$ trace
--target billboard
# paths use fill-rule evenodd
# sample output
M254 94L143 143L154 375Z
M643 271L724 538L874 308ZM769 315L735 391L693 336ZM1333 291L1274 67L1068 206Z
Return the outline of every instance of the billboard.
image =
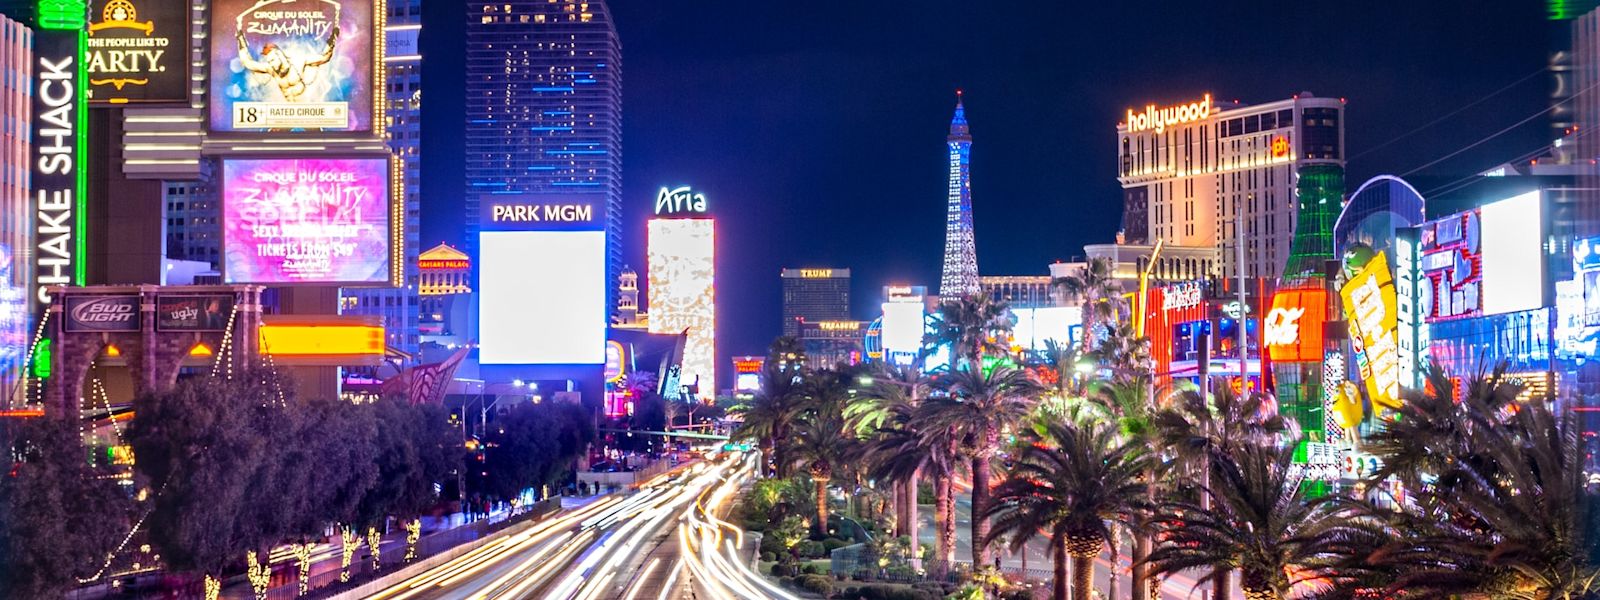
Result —
M1428 323L1530 310L1544 306L1545 294L1543 242L1544 232L1541 192L1534 191L1421 225L1418 268L1422 273L1417 282L1418 311Z
M1350 329L1356 363L1373 405L1392 408L1399 407L1399 357L1396 339L1397 320L1395 291L1386 255L1380 252L1367 262L1342 288L1340 292Z
M139 330L140 297L135 295L121 295L119 296L70 296L65 299L64 328L65 332L134 332Z
M284 159L223 159L223 193L224 273L227 283L280 284L384 284L391 280L391 235L388 157L366 158Z
M380 319L372 316L293 316L272 315L264 317L258 331L258 339L262 353L272 356L275 363L287 366L349 366L381 364L385 353L385 332Z
M1271 307L1264 322L1263 341L1272 362L1320 362L1324 359L1323 340L1323 325L1326 320L1327 292L1320 288L1284 289L1274 294Z
M156 330L164 332L213 332L225 330L233 313L234 297L230 293L219 295L189 296L161 296L157 298L156 313Z
M36 217L33 262L35 285L34 298L41 306L52 301L47 287L81 282L85 249L82 233L83 201L87 186L83 168L86 118L82 93L82 63L79 59L80 31L41 29L34 34L31 166L31 189Z
M715 221L711 219L659 219L651 219L648 224L647 274L648 288L649 332L675 334L687 330L680 380L684 386L698 381L698 396L707 401L714 399L716 391L715 362Z
M605 263L605 232L596 231L487 231L479 233L479 320L492 326L480 326L479 364L530 365L599 365L604 363L607 322Z
M1047 352L1049 343L1053 342L1059 347L1069 347L1074 341L1073 331L1081 330L1082 316L1082 307L1045 307L1041 308L1014 308L1009 309L1015 321L1011 333L1013 346L1037 353Z
M190 2L186 0L92 0L89 4L90 21L87 30L85 61L89 83L87 94L90 102L97 105L114 105L148 103L188 103L190 87L189 66Z
M1573 240L1573 279L1555 284L1557 319L1555 333L1560 355L1566 359L1578 357L1594 358L1600 350L1600 237Z
M212 0L208 35L211 41L209 123L212 132L311 131L334 132L364 132L373 130L374 99L375 37L378 33L371 0Z
M906 364L910 362L907 358L916 356L923 349L923 338L927 327L923 302L887 302L882 305L883 312L881 341L886 355L892 358L899 357L895 362Z
M1493 315L1532 310L1545 306L1544 224L1542 195L1538 190L1482 206L1482 223L1492 224L1482 230L1483 261L1483 282L1482 314Z

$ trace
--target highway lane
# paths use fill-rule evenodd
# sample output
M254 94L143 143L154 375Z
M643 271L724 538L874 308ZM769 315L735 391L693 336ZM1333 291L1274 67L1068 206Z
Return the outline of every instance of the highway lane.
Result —
M580 600L620 598L623 584L644 567L643 560L653 545L673 532L673 527L688 514L694 503L742 462L735 457L695 463L678 472L653 478L632 495L610 497L523 529L499 535L477 549L368 597L374 600L507 600L525 598Z

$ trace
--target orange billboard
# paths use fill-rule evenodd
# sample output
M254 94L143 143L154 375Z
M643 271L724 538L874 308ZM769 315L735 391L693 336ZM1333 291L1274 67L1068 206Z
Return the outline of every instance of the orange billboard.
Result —
M1326 320L1327 292L1320 288L1279 290L1273 297L1272 304L1263 324L1263 346L1267 349L1270 359L1275 362L1322 362L1324 355L1323 325Z

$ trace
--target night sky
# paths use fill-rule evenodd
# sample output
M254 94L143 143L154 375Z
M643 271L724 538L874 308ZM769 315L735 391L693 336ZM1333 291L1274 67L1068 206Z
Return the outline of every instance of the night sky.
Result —
M965 90L973 143L973 192L979 266L984 275L1043 275L1048 263L1081 255L1083 244L1112 242L1122 207L1114 162L1115 126L1128 107L1189 101L1209 92L1219 101L1270 102L1304 91L1347 99L1348 189L1378 173L1405 173L1546 109L1553 79L1541 71L1560 28L1544 19L1542 1L1382 1L1173 3L1167 2L825 2L625 0L609 2L623 46L625 255L643 273L645 220L658 187L689 184L706 194L718 221L719 356L761 353L780 328L779 268L810 266L851 267L856 318L869 318L886 282L938 285L947 181L944 141L957 87ZM428 0L424 14L423 243L459 242L462 224L462 49L465 15L458 2ZM1551 138L1546 120L1534 120L1423 173L1473 173L1538 148ZM1411 136L1396 138L1521 80L1519 84Z

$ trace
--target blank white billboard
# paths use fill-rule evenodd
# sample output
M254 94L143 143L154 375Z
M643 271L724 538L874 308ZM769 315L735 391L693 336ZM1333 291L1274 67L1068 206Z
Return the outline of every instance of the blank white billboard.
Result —
M1482 314L1489 315L1537 309L1544 303L1543 218L1540 192L1534 191L1481 207L1482 253Z
M881 340L886 353L902 353L915 354L921 350L925 330L924 305L920 302L892 302L883 304L883 312Z
M479 282L479 360L481 364L553 365L603 364L607 325L605 265L605 237L603 231L510 231L480 233Z
M1039 352L1047 351L1047 342L1053 341L1061 347L1068 347L1072 341L1071 334L1073 327L1081 325L1082 308L1078 307L1047 307L1039 308L1010 309L1016 320L1011 334L1014 344L1024 349Z

